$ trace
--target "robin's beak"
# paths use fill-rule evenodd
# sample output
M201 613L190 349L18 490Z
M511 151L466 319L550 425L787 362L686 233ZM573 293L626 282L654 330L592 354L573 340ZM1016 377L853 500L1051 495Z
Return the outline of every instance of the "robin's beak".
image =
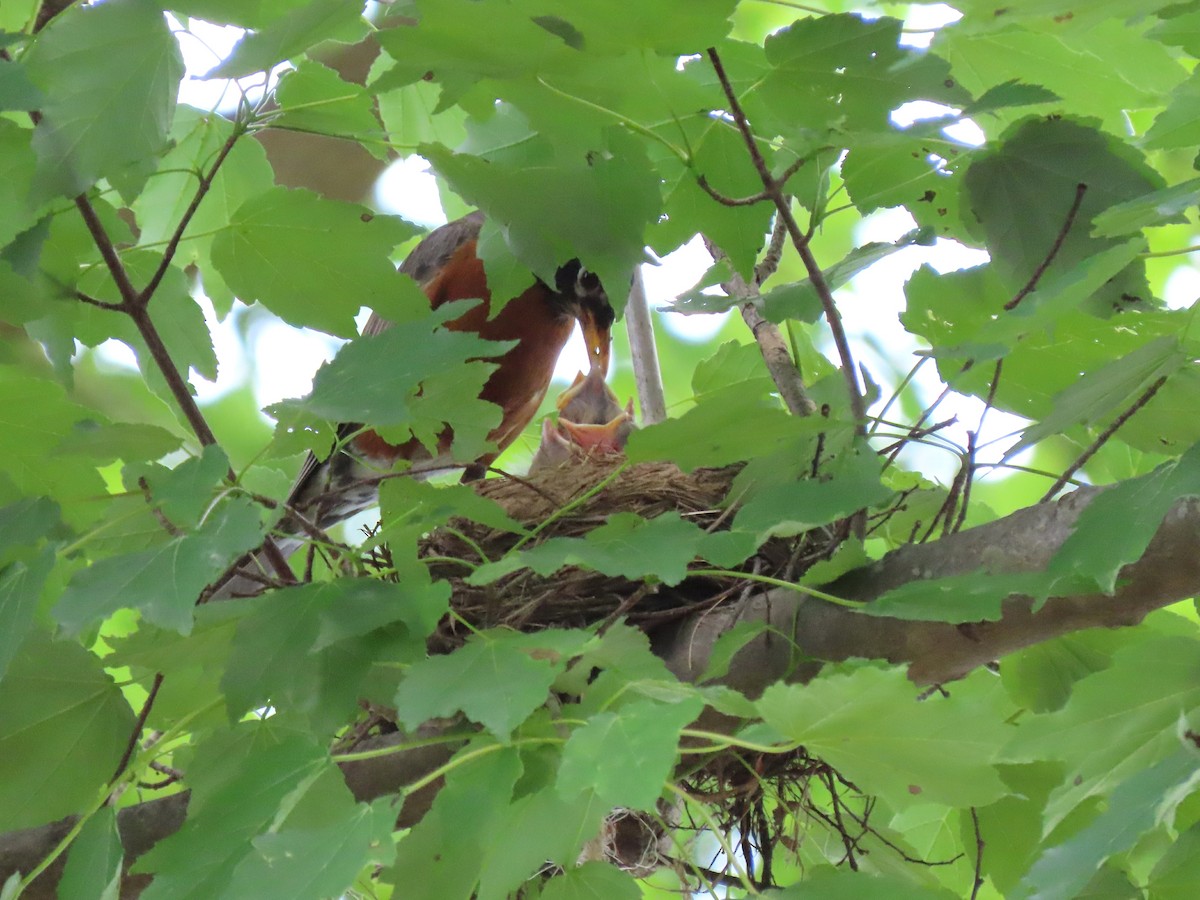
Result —
M586 307L579 311L579 319L588 353L591 368L598 368L602 375L607 375L611 344L611 334L609 325L601 325L593 310Z
M605 424L579 424L560 418L559 427L569 435L572 441L587 453L617 453L622 451L628 437L630 420L626 413L622 413Z

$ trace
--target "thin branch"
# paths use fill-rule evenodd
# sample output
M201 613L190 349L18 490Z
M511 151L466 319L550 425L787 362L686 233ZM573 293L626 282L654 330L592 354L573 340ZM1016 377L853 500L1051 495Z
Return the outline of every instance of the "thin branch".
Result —
M842 372L846 385L851 413L861 434L864 427L865 411L864 399L858 381L857 371L846 334L828 284L809 246L808 240L800 229L778 182L771 174L754 138L748 120L715 48L710 47L706 52L729 103L731 112L766 192L775 205L796 250L805 266L811 283L821 301L829 328L840 360Z
M765 363L787 407L792 414L803 417L816 413L816 405L809 396L801 374L798 369L777 326L764 318L752 301L758 297L757 285L747 284L740 274L733 270L728 281L722 284L727 293L738 300L743 319L751 330L758 344ZM727 255L706 236L702 236L706 246L715 261L727 259Z
M776 215L767 251L762 260L755 266L754 273L755 286L760 288L776 271L781 260L784 243L787 237L787 230L781 218Z
M1022 300L1035 289L1038 283L1059 252L1073 225L1088 187L1084 182L1076 185L1076 192L1074 200L1052 246L1046 256L1034 271L1026 285L1009 301L1003 306L1007 312L1015 309Z
M976 808L972 806L970 810L976 845L976 853L974 863L974 874L972 890L970 896L970 900L975 900L984 882L982 875L982 862L985 843L982 836L980 824Z
M1161 376L1126 410L1119 415L1095 440L1059 477L1039 502L1044 503L1052 499L1071 479L1074 475L1126 422L1149 402L1167 381L1167 376Z
M94 306L101 309L119 312L123 312L125 308L122 304L103 301L93 297L80 291L75 292L76 299L86 304Z
M816 413L816 403L809 397L801 375L777 326L763 317L754 303L744 303L739 306L743 319L758 343L764 360L787 407L792 414L803 417Z
M130 316L138 330L175 400L201 444L207 446L217 444L216 438L200 410L183 377L174 363L160 335L152 322L146 309L138 303L136 291L127 301L124 309Z
M188 207L183 214L164 251L163 256L155 272L146 286L136 298L136 304L144 308L149 302L169 268L183 235L195 214L200 204L208 192L219 169L244 131L236 123L233 131L223 145L208 172L201 176L197 189Z
M110 784L115 784L125 771L131 760L138 744L138 740L147 720L165 676L161 673L156 673L147 698L144 703L132 730L129 740L113 775L110 780Z
M131 306L137 302L138 293L131 283L128 273L119 257L116 248L86 195L81 193L74 201L112 277L125 306Z
M665 396L654 336L653 325L647 301L642 270L640 266L635 269L626 310L626 324L643 425L657 424L666 418Z

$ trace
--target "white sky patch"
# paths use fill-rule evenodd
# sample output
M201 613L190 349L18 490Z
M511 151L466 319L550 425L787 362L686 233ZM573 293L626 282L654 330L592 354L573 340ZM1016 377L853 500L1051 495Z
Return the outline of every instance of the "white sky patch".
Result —
M882 388L882 398L873 409L877 413L911 366L924 345L906 331L898 319L906 307L904 284L921 265L928 264L940 274L988 262L988 254L941 238L931 246L910 246L894 253L855 277L849 286L838 292L839 307L847 333L854 343L856 363L863 364ZM959 421L939 434L965 448L967 431L976 429L984 405L978 398L952 395L934 412L934 422L956 416ZM856 242L894 241L916 226L910 215L902 209L886 209L873 214L863 221L856 232ZM947 452L915 445L907 452L907 464L945 479L952 477L958 461ZM983 444L1022 429L1026 423L1022 418L992 409L987 416L979 442ZM944 387L931 361L923 366L913 383L925 403L934 400ZM979 454L980 462L996 462L1013 441L1005 440Z
M420 156L412 155L391 163L375 184L374 199L379 209L386 213L398 215L412 222L428 227L433 227L446 223L447 217L442 205L436 178L430 170L428 162Z
M962 18L962 13L946 4L937 3L926 5L915 5L910 7L904 22L904 31L900 40L901 45L916 48L927 48L933 40L935 31Z
M282 73L294 67L286 62L275 67L268 73L259 73L236 80L222 79L205 80L203 76L222 62L231 52L236 44L245 34L245 30L236 26L215 24L196 18L188 18L186 26L176 17L167 13L168 22L178 41L185 66L185 76L181 83L178 97L179 101L199 109L217 111L227 115L236 110L240 97L245 96L253 103L262 98L268 87L273 88Z
M1165 281L1163 292L1163 298L1167 306L1172 309L1183 309L1192 307L1200 295L1200 271L1191 262L1175 267Z
M696 236L681 247L661 258L659 265L644 265L643 272L648 302L651 311L664 305L694 286L711 265L712 261L700 237ZM683 315L676 313L659 313L654 313L656 327L660 326L679 339L695 343L708 341L721 330L731 313ZM719 287L713 286L711 293L720 293Z
M297 328L278 321L265 320L252 329L248 342L248 351L256 361L254 389L257 403L262 407L289 398L303 396L311 390L313 377L321 364L330 360L344 342L337 338L311 329Z

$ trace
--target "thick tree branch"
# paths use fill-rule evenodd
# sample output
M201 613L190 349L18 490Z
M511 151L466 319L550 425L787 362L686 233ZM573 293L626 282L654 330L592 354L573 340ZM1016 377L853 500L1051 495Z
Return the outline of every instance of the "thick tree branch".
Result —
M714 639L740 621L767 621L794 640L795 645L767 634L750 642L736 657L727 682L752 694L788 674L797 652L819 660L838 661L856 657L882 659L909 665L909 677L918 684L946 683L1017 650L1086 628L1131 626L1141 621L1149 612L1200 593L1200 557L1194 551L1200 536L1200 500L1188 499L1173 505L1142 558L1121 570L1116 593L1051 598L1035 613L1028 597L1013 596L1004 601L1001 619L964 626L868 616L779 589L753 598L741 609L719 610L687 620L677 631L659 641L658 649L682 680L694 679L704 670ZM933 543L901 547L873 565L849 573L824 589L843 598L868 602L906 583L982 571L1010 573L1042 571L1073 530L1080 512L1106 488L1083 487L1054 503L1025 508L992 523L949 535Z

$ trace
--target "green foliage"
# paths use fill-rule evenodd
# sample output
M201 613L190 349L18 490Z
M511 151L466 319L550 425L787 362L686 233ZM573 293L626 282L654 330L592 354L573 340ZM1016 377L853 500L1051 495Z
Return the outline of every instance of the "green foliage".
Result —
M1196 497L1200 398L1193 297L1178 298L1200 230L1200 10L1169 0L960 0L961 19L916 37L917 4L759 3L748 0L426 0L370 6L348 0L113 0L70 4L45 24L34 1L0 4L0 848L4 860L15 830L78 817L40 862L67 852L60 896L115 896L132 852L117 827L132 805L188 799L182 825L132 862L156 897L630 898L688 891L783 897L1192 897L1200 894L1200 631L1193 605L1157 611L1124 629L1075 631L1104 596L1125 590L1163 523ZM298 580L231 603L196 601L279 522L296 453L329 454L340 423L360 423L390 442L444 443L462 464L485 455L502 410L477 398L508 345L452 329L473 300L430 309L421 288L395 270L420 229L329 177L417 153L434 169L447 209L486 211L478 246L496 308L574 257L599 276L620 311L635 267L702 234L724 253L693 290L652 302L691 316L754 308L777 332L818 412L790 415L752 335L734 323L704 348L659 332L671 416L629 439L629 463L737 471L727 497L709 509L618 511L568 534L517 518L469 485L383 478L380 528L367 538L310 528L283 548ZM1030 503L1061 475L1114 486L1091 500L1040 572L995 565L990 550L872 591L873 603L835 608L837 584L872 583L880 556ZM254 411L249 376L220 398L196 391L199 378L238 377L207 311L248 343L268 320L349 340L302 397L272 404L273 435ZM1006 625L1027 599L1035 613L990 670L923 693L908 681L901 635L949 625L967 643ZM248 29L228 56L187 77L232 78L221 110L189 107L181 42L198 42L193 18ZM849 360L876 417L857 422L825 317L830 300L851 320L895 318L874 276L904 280L899 332L850 327ZM581 598L570 627L542 627L523 588L636 584L631 620L607 616L627 596ZM653 833L659 872L644 881L594 858L598 835L617 821ZM962 397L1020 417L1006 439L948 431L952 414L974 428ZM755 276L779 217L759 165L793 198L781 258ZM829 634L801 635L779 610L799 590L828 617ZM684 638L654 627L664 596L689 605ZM456 538L475 558L419 556L429 534ZM970 268L944 272L949 243L987 252ZM1171 590L1195 568L1191 559L1156 559ZM904 224L869 240L858 226L883 210ZM396 325L356 339L363 306ZM264 100L238 93L289 62ZM618 340L613 377L622 398L633 384ZM805 658L792 641L828 645L835 665ZM780 672L755 666L778 647L795 650ZM466 616L453 601L469 588L487 609ZM5 898L27 886L28 868L3 875ZM953 414L926 405L944 385L958 404ZM1076 596L1069 622L1045 604ZM114 344L131 351L137 369L114 363ZM749 294L714 293L738 274ZM930 364L906 377L913 348ZM395 766L383 785L359 776ZM414 775L407 759L436 758ZM279 139L315 139L298 152Z

